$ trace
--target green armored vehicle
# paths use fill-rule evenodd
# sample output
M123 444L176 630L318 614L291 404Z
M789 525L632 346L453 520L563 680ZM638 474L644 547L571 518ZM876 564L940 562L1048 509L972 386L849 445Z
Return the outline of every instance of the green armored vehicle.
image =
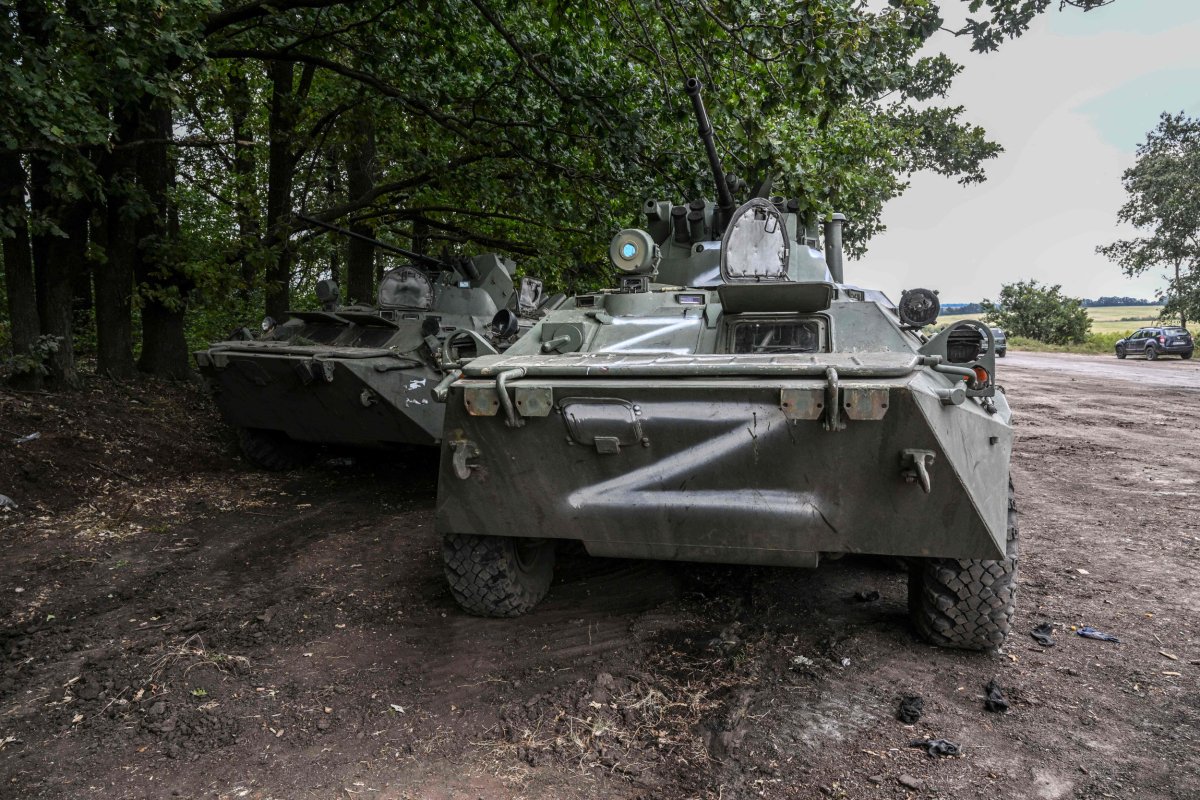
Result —
M850 285L843 278L840 214L825 223L822 254L817 221L799 212L799 202L758 196L736 207L720 166L696 80L687 82L718 185L718 203L646 202L643 228L620 231L609 248L620 286L574 297L546 316L504 354L475 357L461 363L461 375L438 392L447 404L436 517L449 585L457 602L470 613L503 617L530 611L550 589L556 539L579 539L592 555L803 567L846 553L881 554L910 560L910 610L919 633L935 644L972 649L995 649L1009 633L1017 573L1017 526L1009 472L1013 436L1009 406L995 382L995 347L986 324L960 321L930 339L920 332L941 310L935 292L914 288L893 305L882 293Z
M443 262L375 241L376 245L409 257L414 263L390 269L381 277L376 306L339 305L337 283L325 279L317 287L322 310L292 311L281 325L268 318L257 336L242 328L239 338L215 344L194 354L225 420L237 428L242 452L253 464L276 471L303 464L317 443L377 448L399 445L436 445L441 439L444 406L432 401L432 390L446 375L444 365L469 355L498 354L529 328L543 301L541 283L526 277L514 286L514 263L493 253Z

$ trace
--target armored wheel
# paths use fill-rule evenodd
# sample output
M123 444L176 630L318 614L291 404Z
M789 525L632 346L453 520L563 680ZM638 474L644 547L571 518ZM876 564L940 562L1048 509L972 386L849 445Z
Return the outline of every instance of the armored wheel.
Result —
M552 579L555 556L555 544L553 540L466 534L450 534L443 537L443 554L444 570L454 599L466 611L475 615L491 617L514 617L530 611L546 595Z
M913 561L909 578L909 611L918 633L931 643L939 646L975 650L992 650L1002 645L1010 630L1017 587L1018 557L1018 520L1014 493L1010 479L1008 492L1007 555L1003 560L923 559Z
M313 454L311 447L291 439L281 432L260 429L238 428L238 440L241 451L248 461L261 468L272 471L284 471L302 466L311 461Z
M1124 347L1118 346L1116 349L1116 357L1119 359L1126 359L1126 352Z
M1155 361L1158 357L1158 353L1156 348L1152 345L1147 345L1145 350L1145 354L1146 360L1151 361Z

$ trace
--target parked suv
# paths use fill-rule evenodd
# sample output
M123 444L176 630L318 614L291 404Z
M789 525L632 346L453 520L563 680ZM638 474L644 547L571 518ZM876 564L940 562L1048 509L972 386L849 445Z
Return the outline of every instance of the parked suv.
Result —
M1163 326L1139 329L1127 337L1117 341L1115 346L1116 358L1123 359L1129 354L1144 354L1147 360L1154 360L1165 354L1178 355L1183 359L1190 359L1193 353L1194 343L1191 335L1185 328L1178 326Z

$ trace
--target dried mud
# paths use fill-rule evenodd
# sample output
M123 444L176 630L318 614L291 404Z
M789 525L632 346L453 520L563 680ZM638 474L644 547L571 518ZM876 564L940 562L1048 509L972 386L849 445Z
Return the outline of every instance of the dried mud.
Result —
M905 576L886 561L846 558L811 572L593 559L567 546L547 602L521 620L481 620L459 613L445 589L432 521L435 455L421 452L325 462L281 476L254 472L242 464L202 396L190 389L98 386L80 395L0 395L0 489L22 507L0 521L0 798L907 798L1194 798L1200 795L1200 589L1193 572L1200 555L1200 393L1157 386L1149 415L1144 386L1071 366L1071 356L1038 357L1037 363L1000 365L1020 434L1014 461L1023 543L1017 630L1001 655L941 651L917 642L905 618ZM935 759L908 744L928 737L961 743L962 756ZM985 685L995 678L1010 702L1006 715L984 711ZM908 726L895 718L906 695L924 699L921 720ZM1069 626L1090 625L1121 637L1120 645L1079 638ZM1046 620L1055 624L1056 647L1040 647L1028 632ZM42 438L16 446L10 440L36 430Z

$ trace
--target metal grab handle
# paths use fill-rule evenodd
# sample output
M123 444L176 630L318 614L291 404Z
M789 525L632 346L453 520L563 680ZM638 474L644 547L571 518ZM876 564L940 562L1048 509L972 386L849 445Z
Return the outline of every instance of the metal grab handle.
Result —
M447 372L435 387L431 390L434 401L440 403L445 403L448 399L448 391L450 384L462 376L462 370L454 369Z
M499 401L505 413L507 427L516 428L523 426L524 421L517 416L513 402L507 392L506 382L510 379L518 379L525 376L526 372L524 368L519 367L499 373L495 380L496 390Z

